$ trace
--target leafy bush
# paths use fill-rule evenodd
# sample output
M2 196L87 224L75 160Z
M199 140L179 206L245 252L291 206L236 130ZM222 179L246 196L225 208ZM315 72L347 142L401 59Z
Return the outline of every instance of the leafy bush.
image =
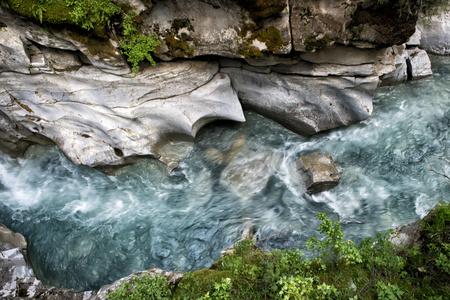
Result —
M122 53L126 55L128 60L132 65L132 71L136 73L140 62L146 59L154 66L155 62L151 54L161 42L156 34L152 34L151 36L146 36L137 32L136 24L135 19L137 16L135 13L131 12L124 17L123 22L123 32L124 38L120 42L122 49Z
M109 0L65 0L68 7L72 9L69 14L73 19L76 24L87 30L94 29L95 26L99 24L110 24L110 18L121 13L121 9ZM41 1L53 1L51 0L38 0Z
M333 222L323 213L318 213L316 217L323 222L319 225L318 229L321 234L326 234L325 240L319 240L316 235L312 235L307 242L307 248L311 250L315 255L315 260L321 264L324 269L327 262L335 265L340 262L347 264L353 264L362 262L360 254L358 251L355 243L349 240L345 241L343 239L346 235L341 231L341 222Z
M162 276L158 275L154 278L148 275L144 275L142 276L133 278L132 281L128 281L121 285L119 289L114 292L109 293L107 296L108 299L115 300L147 300L172 299L172 293L169 287L167 280Z

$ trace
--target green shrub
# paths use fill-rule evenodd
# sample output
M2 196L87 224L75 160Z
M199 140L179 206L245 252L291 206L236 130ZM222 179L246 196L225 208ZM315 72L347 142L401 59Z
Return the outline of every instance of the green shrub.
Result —
M161 43L157 35L153 34L150 36L146 36L137 32L136 23L135 18L138 16L134 13L130 11L123 19L123 32L124 38L120 42L122 49L122 53L126 55L128 62L130 62L132 66L132 71L136 73L140 62L146 59L154 66L155 62L151 54Z
M72 17L76 24L87 30L94 29L95 26L99 24L104 25L110 25L110 18L121 13L121 9L109 0L65 0L68 7L71 8L70 15ZM50 0L41 0L44 1L52 1Z
M333 222L323 213L319 213L315 216L322 221L318 228L319 232L326 235L324 240L319 240L314 233L307 242L307 248L313 252L315 256L315 259L324 269L327 264L337 265L340 261L346 264L353 264L362 262L361 256L357 249L356 244L351 240L344 241L345 234L341 231L341 222Z
M171 299L172 297L172 292L169 287L167 279L162 276L158 275L154 277L154 278L148 275L144 275L142 276L133 278L132 281L128 281L121 285L119 289L115 291L108 294L106 298L113 300L148 300Z

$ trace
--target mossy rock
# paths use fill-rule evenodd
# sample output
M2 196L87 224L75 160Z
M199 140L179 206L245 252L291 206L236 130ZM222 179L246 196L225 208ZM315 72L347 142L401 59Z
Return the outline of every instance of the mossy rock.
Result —
M195 50L194 46L188 44L188 42L178 38L173 34L167 34L165 38L166 45L168 46L170 52L173 57L184 58L192 58L194 55L194 50Z
M312 34L305 38L304 44L305 46L306 51L311 52L322 49L328 46L334 42L335 41L326 34L322 38L318 39L318 37Z
M283 11L286 6L286 2L277 0L237 0L238 4L248 10L251 18L256 20L268 18L277 16Z
M81 29L82 25L78 22L75 19L71 13L73 13L73 8L71 8L65 0L44 0L39 5L39 2L34 0L4 0L4 5L20 15L41 24L53 25L62 25L65 27L71 27ZM106 38L107 34L106 21L99 21L91 25L94 27L89 30L82 30L91 33L100 37ZM102 3L98 4L102 6ZM120 11L120 8L116 8Z
M259 29L257 38L260 42L264 42L266 45L269 51L271 51L276 54L280 54L280 48L284 45L284 41L282 37L281 38L280 30L273 26L270 27L266 29L262 29L260 31Z

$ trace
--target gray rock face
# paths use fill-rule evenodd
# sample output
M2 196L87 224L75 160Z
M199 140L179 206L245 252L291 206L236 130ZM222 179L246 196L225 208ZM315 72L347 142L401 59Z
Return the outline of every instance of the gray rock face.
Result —
M359 122L369 117L372 112L372 98L378 83L378 76L360 77L321 77L317 78L293 75L285 75L273 72L269 74L254 73L246 70L234 68L225 68L221 70L231 77L233 87L237 90L239 98L244 106L278 122L288 128L300 134L309 135L325 130Z
M418 29L421 33L420 46L423 50L424 49L430 53L442 55L450 55L450 13L444 14L440 16L435 16L426 22L417 24Z
M290 41L289 10L286 0L286 7L277 18L263 19L256 23L245 9L239 5L238 1L227 0L213 1L192 0L188 1L180 0L162 0L155 3L150 13L144 16L144 20L142 24L143 31L147 34L156 33L162 37L163 43L157 56L165 60L169 60L175 57L191 57L205 55L216 55L228 57L245 57L250 49L260 53L260 51L269 51L279 54L288 54L291 49ZM275 31L275 36L282 40L277 47L272 47L268 38L263 36L270 27ZM257 36L253 33L261 33Z
M306 186L306 190L308 194L315 194L332 189L337 186L340 180L340 175L334 164L332 157L327 153L321 153L316 152L300 157L296 162L296 169L299 171Z
M415 80L430 76L433 74L431 67L431 63L426 51L421 49L416 48L407 50L408 54L407 64L410 71L410 76L412 80Z
M203 61L191 61L175 63L162 63L154 68L149 68L138 77L127 78L114 75L108 75L92 67L84 66L78 70L63 73L27 75L5 71L0 78L2 89L0 93L0 109L3 113L3 122L17 127L22 126L31 133L46 137L56 143L69 159L76 163L90 166L119 165L133 162L137 156L150 155L159 158L158 149L171 140L191 139L204 124L219 119L227 119L237 121L244 121L243 112L236 95L230 86L230 80L227 75L218 73L218 63Z
M405 46L403 45L401 46L392 46L392 50L395 55L394 60L395 70L386 74L381 77L381 82L380 86L394 86L398 85L403 84L407 81L408 77L408 69L407 62L409 58L408 52L405 50Z

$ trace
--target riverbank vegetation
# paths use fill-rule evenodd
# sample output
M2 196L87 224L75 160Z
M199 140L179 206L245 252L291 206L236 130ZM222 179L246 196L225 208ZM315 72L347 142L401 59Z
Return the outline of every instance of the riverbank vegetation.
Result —
M323 214L316 215L322 222L318 229L319 236L314 235L308 240L307 247L313 253L312 258L306 258L300 250L273 250L269 252L262 249L251 239L242 241L234 245L233 253L226 255L208 269L200 270L187 274L177 286L169 286L166 280L161 277L152 278L148 277L138 278L121 286L119 290L108 295L112 300L127 299L436 299L447 299L450 294L450 203L442 203L420 222L419 236L414 245L408 248L397 248L391 241L392 232L377 235L375 240L367 238L357 245L351 241L346 241L339 222L333 222Z

